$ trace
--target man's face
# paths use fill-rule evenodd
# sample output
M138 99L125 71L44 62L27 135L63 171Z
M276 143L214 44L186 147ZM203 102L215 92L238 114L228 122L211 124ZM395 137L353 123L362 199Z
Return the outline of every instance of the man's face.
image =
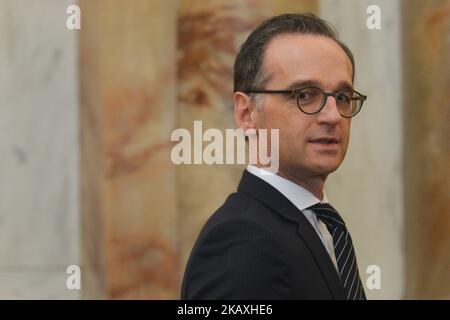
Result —
M255 121L258 128L279 129L279 174L300 180L318 176L325 177L330 173L336 170L343 161L349 141L350 119L342 117L338 111L334 97L328 97L326 104L319 113L311 115L303 113L297 106L295 99L288 95L266 94L263 97L261 110L254 111ZM322 36L312 35L285 34L278 36L271 40L266 50L263 63L264 73L268 80L263 89L280 90L305 87L313 85L327 92L333 92L352 87L352 67L349 59L341 47L331 39ZM339 143L327 144L318 143L317 139L330 137L336 139Z

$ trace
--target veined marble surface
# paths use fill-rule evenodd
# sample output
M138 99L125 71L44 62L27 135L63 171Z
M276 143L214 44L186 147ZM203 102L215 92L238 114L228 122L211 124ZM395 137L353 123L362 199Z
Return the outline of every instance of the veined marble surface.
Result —
M404 3L404 82L405 101L404 110L405 135L408 140L405 149L405 168L406 222L407 229L405 233L407 252L407 298L416 299L450 299L450 141L450 0L426 1L413 0Z
M79 264L78 169L78 131L76 45L76 31L66 30L66 7L74 1L49 0L45 1L11 0L0 0L0 127L0 245L0 299L77 298L80 292L67 290L65 286L67 265Z
M75 0L0 0L0 232L0 299L47 299L91 297L124 298L176 298L186 260L201 226L239 181L242 166L188 166L175 168L170 161L170 132L177 127L191 129L194 120L204 120L204 128L234 128L232 109L232 65L235 53L247 34L262 19L284 12L312 11L334 24L355 55L357 89L369 97L362 110L353 120L351 139L346 161L327 181L327 196L344 217L353 236L363 283L367 279L366 268L375 264L381 268L381 290L365 290L369 298L402 299L405 287L412 297L448 297L448 290L441 285L448 263L448 167L448 112L435 106L445 107L448 102L448 25L449 1L436 1L431 5L409 0L410 10L402 10L400 0L273 0L160 1L133 0L133 8L119 0L82 0L82 15L87 16L84 32L66 30L66 8ZM81 213L84 219L83 250L85 282L82 292L65 288L67 265L81 265L79 223ZM366 25L368 5L379 5L383 24L381 30L368 30ZM432 98L413 96L404 106L403 86L412 92L429 85ZM82 127L82 173L78 168L78 123ZM405 55L405 39L422 47ZM405 105L412 114L409 128L403 130ZM84 74L80 104L78 98L78 71ZM414 211L405 215L404 193L411 201L407 203ZM406 234L409 240L410 251L404 252ZM402 158L405 145L409 148L408 159ZM405 285L405 270L409 270L409 287ZM84 42L78 46L77 38L81 33ZM77 62L79 49L84 60ZM79 188L84 198L80 201Z

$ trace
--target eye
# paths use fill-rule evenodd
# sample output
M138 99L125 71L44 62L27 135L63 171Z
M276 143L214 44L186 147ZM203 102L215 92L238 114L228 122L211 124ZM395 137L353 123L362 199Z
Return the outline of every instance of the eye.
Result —
M297 97L300 102L306 102L314 100L320 95L320 91L318 89L314 88L307 88L300 90Z
M352 94L349 92L340 92L342 93L338 93L336 97L337 102L340 103L348 104L352 98Z

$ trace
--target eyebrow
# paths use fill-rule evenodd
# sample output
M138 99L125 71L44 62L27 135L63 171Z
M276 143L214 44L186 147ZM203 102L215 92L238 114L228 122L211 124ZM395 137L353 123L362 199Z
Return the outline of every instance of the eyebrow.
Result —
M319 82L312 80L300 80L292 83L288 88L288 90L296 89L306 87L311 87L309 86L322 88L322 87L319 83ZM344 81L339 83L333 91L337 91L349 89L350 90L354 90L354 89L353 85L352 85L346 81Z

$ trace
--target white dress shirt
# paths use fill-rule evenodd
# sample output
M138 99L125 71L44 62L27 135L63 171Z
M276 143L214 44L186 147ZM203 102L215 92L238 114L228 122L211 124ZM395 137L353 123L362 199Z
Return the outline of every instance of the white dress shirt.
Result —
M310 192L297 184L285 178L253 165L248 165L247 171L263 180L272 186L280 192L300 210L312 225L327 251L337 271L338 270L334 251L333 240L325 224L319 219L317 219L316 214L311 210L305 209L318 203L328 203L325 192L322 201Z

